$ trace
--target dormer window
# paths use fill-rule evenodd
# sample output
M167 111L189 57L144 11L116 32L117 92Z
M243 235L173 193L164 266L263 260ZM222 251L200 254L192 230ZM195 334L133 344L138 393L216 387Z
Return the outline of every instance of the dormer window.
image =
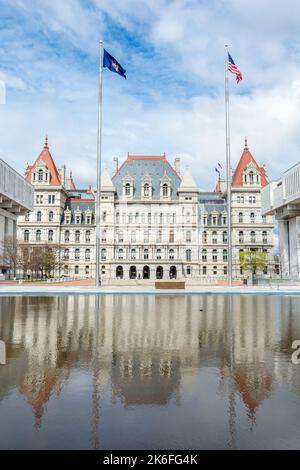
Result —
M85 219L85 223L88 225L91 224L92 220L92 215L89 211L89 213L86 213Z
M43 171L41 168L38 172L38 181L41 182L43 181Z
M167 175L166 172L162 178L161 177L160 184L160 197L165 199L170 198L171 194L171 190L170 179Z
M128 183L126 183L125 186L125 194L126 196L130 196L131 194L131 185Z
M153 198L152 197L152 180L150 176L148 175L146 175L142 178L141 183L141 197L145 199Z
M260 183L260 175L254 163L250 162L252 163L249 163L243 174L243 180L245 185L259 185Z
M134 181L133 177L128 173L127 173L123 179L122 182L123 191L123 196L126 198L131 198L133 197L134 187L133 185Z
M65 212L65 222L66 224L70 224L71 222L71 212L68 208Z
M80 223L81 225L82 219L82 214L78 206L77 209L75 212L75 224L79 225Z

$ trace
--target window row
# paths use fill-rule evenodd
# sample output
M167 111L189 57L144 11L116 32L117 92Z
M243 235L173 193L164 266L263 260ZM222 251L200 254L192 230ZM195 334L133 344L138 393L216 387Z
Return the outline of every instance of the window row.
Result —
M84 214L80 211L75 211L73 215L71 211L67 209L64 213L64 223L66 224L70 224L74 219L74 223L77 225L84 224L82 223L89 225L93 222L93 215L91 211L86 211L88 212Z
M83 235L79 230L75 230L75 237L74 239L76 243L84 242L86 243L90 243L91 241L91 231L89 230L85 231ZM41 242L42 240L42 231L39 229L34 232L34 237L31 241ZM47 233L47 238L43 240L45 241L52 242L54 241L54 231L52 230L48 230ZM65 231L64 233L63 240L66 244L70 242L70 231ZM24 241L29 241L31 240L30 236L30 232L27 228L24 232L23 237Z
M55 195L47 195L49 196L42 194L36 194L35 199L35 203L40 205L41 204L45 203L43 202L50 204L55 204L56 199Z
M65 265L63 269L64 275L69 276L73 274L71 268L67 265ZM86 265L84 269L84 273L85 275L89 275L91 274L91 270L89 265ZM76 275L80 274L80 267L77 265L75 265L74 268L74 274Z
M247 239L250 240L250 243L254 243L258 242L258 235L260 232L251 231L250 234L250 238ZM239 231L238 235L238 239L239 243L245 243L246 238L244 233L243 231ZM264 243L267 244L269 240L268 239L268 235L267 231L263 231L261 240L263 244Z
M218 233L217 231L213 231L211 234L211 243L213 244L217 244L218 242ZM203 244L207 244L208 242L208 235L207 231L203 231L202 234L202 242ZM223 231L222 234L222 243L227 243L228 241L227 231Z
M126 260L128 255L129 255L129 259L134 260L140 259L147 260L151 259L162 260L167 258L169 260L175 260L175 249L169 249L166 254L162 249L156 249L154 254L150 249L146 248L142 250L139 250L135 248L130 249L129 254L125 248L118 248L115 254L115 258L119 260ZM188 248L185 252L185 257L186 261L192 261L192 250ZM104 247L101 250L101 259L106 261L107 257L107 251Z
M242 195L238 195L236 200L238 204L243 204L247 202L247 200L249 204L254 204L258 201L257 200L255 195L246 196Z
M91 259L91 250L88 248L86 248L83 253L84 253L84 258L86 261L90 261ZM70 260L70 250L66 248L66 249L63 250L63 260L67 261ZM75 249L74 252L74 259L76 260L80 260L80 253L81 255L80 249Z
M157 230L155 237L156 242L159 243L165 242L174 243L175 241L175 234L174 230L170 230L168 233L164 233L164 237L162 230ZM136 235L140 235L141 232L131 231L129 235L129 239L131 243L136 243L138 239L142 238L144 243L149 243L150 239L150 231L144 231L141 238ZM124 243L124 231L117 231L116 237L118 243ZM189 229L185 233L185 241L189 244L192 240L192 233ZM107 242L107 229L103 229L101 236L101 240L103 243Z
M225 215L217 215L211 214L213 215L208 215L204 214L203 219L203 225L211 225L215 226L220 225L227 225L227 216Z
M262 221L262 223L266 223L266 216L260 216L260 214L255 215L254 211L250 213L248 218L248 215L245 220L245 215L243 212L239 212L238 217L238 222L240 223L244 223L247 218L250 222L251 223L256 223L254 222L260 223L258 222Z

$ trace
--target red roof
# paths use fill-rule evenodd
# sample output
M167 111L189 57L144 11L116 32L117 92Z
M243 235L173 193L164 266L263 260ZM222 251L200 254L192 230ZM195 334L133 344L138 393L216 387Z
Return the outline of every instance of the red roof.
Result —
M70 174L70 190L76 190L76 187L73 179L72 172Z
M27 167L25 175L25 179L29 182L33 181L32 180L32 174L39 162L43 161L47 168L49 172L50 178L50 185L55 185L53 186L61 185L61 180L56 166L50 153L48 146L48 139L46 135L45 143L42 151L33 165Z
M245 170L250 163L254 163L258 172L261 177L261 184L263 187L267 185L268 181L266 173L264 168L259 166L256 161L253 157L248 147L247 138L245 140L245 145L244 150L237 166L234 173L232 181L232 187L243 187L243 174Z

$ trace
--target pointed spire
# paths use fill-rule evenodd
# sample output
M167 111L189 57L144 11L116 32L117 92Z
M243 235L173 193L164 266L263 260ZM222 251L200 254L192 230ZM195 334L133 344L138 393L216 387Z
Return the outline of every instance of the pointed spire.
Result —
M248 144L247 135L245 138L245 147L243 148L248 149Z
M189 192L198 192L198 189L194 179L189 170L188 166L186 166L186 170L183 175L181 183L178 189L178 191Z
M45 138L44 149L48 149L48 135L46 134Z

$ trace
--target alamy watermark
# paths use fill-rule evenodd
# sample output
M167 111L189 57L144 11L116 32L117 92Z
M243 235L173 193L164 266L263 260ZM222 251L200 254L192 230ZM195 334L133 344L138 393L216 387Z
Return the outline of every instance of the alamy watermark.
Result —
M6 345L4 341L0 340L0 365L5 365L6 363Z
M293 364L298 365L300 364L300 340L294 340L292 344L292 349L296 349L295 350L292 355L291 358Z

